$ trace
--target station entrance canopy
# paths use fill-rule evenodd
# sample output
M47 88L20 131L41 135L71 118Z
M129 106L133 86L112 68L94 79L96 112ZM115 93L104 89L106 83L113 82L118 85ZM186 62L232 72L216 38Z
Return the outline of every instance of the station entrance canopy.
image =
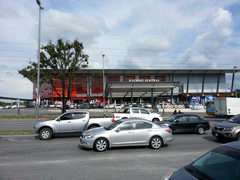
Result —
M138 98L147 97L156 97L160 95L171 91L171 90L179 85L179 82L161 82L149 79L147 80L140 80L136 79L128 82L107 82L106 87L106 97L110 98L121 97L121 98L128 97L140 97Z

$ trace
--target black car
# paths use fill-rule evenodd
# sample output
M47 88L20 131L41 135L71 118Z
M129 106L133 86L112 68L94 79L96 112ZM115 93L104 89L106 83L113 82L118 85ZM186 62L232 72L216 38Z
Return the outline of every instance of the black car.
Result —
M186 166L168 175L163 178L165 180L220 180L240 180L240 142L233 142L226 144L222 145L207 153L189 165Z
M177 115L173 115L169 118L163 121L160 121L159 124L168 124L171 129L172 129L173 133L180 132L194 132L202 135L203 133L204 135L205 131L210 129L209 121L202 118L196 115L186 114L175 114Z

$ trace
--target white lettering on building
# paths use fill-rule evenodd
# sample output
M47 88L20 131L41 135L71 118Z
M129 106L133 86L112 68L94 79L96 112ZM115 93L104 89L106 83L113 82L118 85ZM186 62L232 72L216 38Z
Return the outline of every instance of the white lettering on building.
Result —
M160 82L160 80L158 79L129 79L129 82Z

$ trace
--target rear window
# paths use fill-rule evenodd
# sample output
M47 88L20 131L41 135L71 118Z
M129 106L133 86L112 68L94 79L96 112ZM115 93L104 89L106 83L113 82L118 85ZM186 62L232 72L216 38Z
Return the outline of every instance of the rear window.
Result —
M145 122L136 122L136 129L147 129L152 128L152 124Z

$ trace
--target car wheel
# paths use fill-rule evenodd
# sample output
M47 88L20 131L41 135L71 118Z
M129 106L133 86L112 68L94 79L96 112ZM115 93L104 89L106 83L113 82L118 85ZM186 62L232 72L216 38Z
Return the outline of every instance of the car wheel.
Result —
M239 132L236 136L236 140L239 141L240 141L240 134Z
M101 138L97 139L94 143L94 150L100 152L101 152L105 151L108 147L108 141L104 138Z
M163 142L161 138L157 136L155 136L151 138L150 143L150 147L153 149L159 149L163 144Z
M53 133L51 129L49 128L43 128L42 130L41 128L39 135L41 140L48 140L52 138Z
M88 127L88 129L92 129L100 127L99 125L92 125Z
M151 121L154 123L159 122L159 119L157 118L155 118Z
M197 132L199 135L203 135L205 133L205 129L203 127L199 127L197 128Z

